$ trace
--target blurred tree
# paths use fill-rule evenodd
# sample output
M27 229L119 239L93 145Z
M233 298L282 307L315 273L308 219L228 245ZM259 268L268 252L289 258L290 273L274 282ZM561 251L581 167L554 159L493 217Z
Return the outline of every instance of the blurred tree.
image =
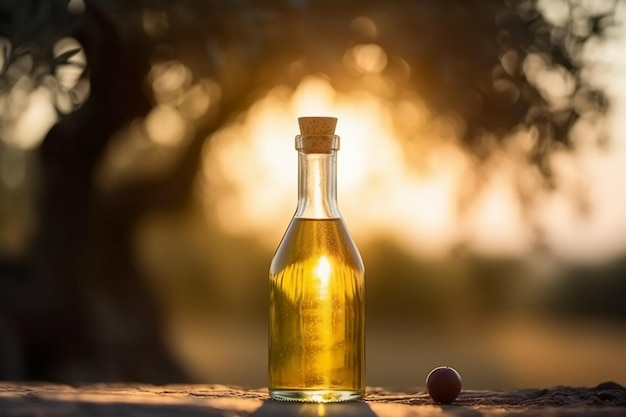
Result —
M562 316L570 320L591 319L599 319L612 322L622 327L626 322L626 306L623 301L623 295L626 290L626 280L624 279L626 270L626 258L622 257L600 266L587 266L583 265L571 266L564 271L568 278L567 280L554 282L538 303L538 307L553 314Z
M589 10L583 1L558 2L567 10L566 19L557 25L544 19L535 0L512 1L336 1L123 0L0 0L0 33L3 51L0 87L4 109L41 87L51 90L58 120L40 144L30 146L40 155L37 229L29 253L22 256L28 265L24 278L1 284L21 294L10 298L3 331L22 348L20 378L55 380L135 380L170 382L187 378L168 352L162 336L162 318L132 252L133 235L139 220L152 211L180 209L189 197L205 140L224 123L245 111L269 87L284 84L294 86L307 74L324 72L336 89L362 88L362 76L344 63L344 54L355 45L374 43L383 48L390 60L382 74L396 82L392 100L417 93L434 112L454 120L463 144L479 158L485 158L508 133L522 127L534 128L539 132L530 157L546 178L550 177L547 155L555 143L570 146L568 131L581 116L606 110L607 100L584 77L580 50L590 38L603 35L612 19L612 7ZM192 87L205 87L206 110L184 120L183 140L171 153L165 168L139 176L143 157L133 159L134 173L103 188L99 177L113 146L120 146L116 134L134 126L149 137L148 119L158 104L180 109ZM559 73L571 87L558 107L547 89L536 81L529 69L531 65ZM75 58L84 53L85 70L76 86L65 87L60 68L81 66ZM2 138L7 147L13 146L10 129L12 113L3 111ZM69 36L78 41L79 47L59 50L59 41ZM409 77L398 76L409 64ZM180 71L176 77L167 69Z

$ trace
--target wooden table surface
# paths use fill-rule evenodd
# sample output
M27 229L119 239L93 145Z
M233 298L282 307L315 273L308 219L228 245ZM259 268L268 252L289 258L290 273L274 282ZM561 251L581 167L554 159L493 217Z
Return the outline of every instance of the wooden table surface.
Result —
M29 416L46 417L87 416L174 417L309 417L390 417L435 416L477 417L482 416L551 416L555 417L576 416L626 416L626 389L618 384L609 382L590 388L559 387L508 391L486 391L464 390L452 405L436 405L422 389L395 392L380 388L369 388L363 401L332 404L309 404L278 402L270 400L265 389L244 389L237 387L214 385L172 385L158 386L142 384L93 384L76 386L42 383L24 383L0 382L0 417L23 417Z

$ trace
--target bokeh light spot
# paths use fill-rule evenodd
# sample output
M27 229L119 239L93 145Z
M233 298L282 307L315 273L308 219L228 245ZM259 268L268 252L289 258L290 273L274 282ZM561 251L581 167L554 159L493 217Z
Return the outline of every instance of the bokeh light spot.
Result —
M173 107L165 105L158 105L154 107L146 118L145 123L146 132L151 140L160 145L171 146L178 144L185 134L185 121L179 112Z
M191 73L188 67L177 61L170 61L154 65L150 72L149 78L157 99L161 103L166 103L174 101L178 98L183 91L191 83Z
M179 107L180 112L188 119L196 119L204 115L207 111L211 103L211 96L204 84L196 84L187 90L181 100Z
M378 34L378 29L375 23L369 18L363 16L359 16L351 21L351 29L355 32L362 36L374 39Z
M27 102L21 113L6 127L5 134L10 143L17 147L25 150L34 148L39 145L51 127L57 120L57 114L52 102L53 98L50 90L44 87L39 87L31 93L24 97Z
M383 49L378 44L365 44L361 45L357 45L350 50L355 64L355 68L360 72L367 74L376 74L382 72L387 65L387 56Z

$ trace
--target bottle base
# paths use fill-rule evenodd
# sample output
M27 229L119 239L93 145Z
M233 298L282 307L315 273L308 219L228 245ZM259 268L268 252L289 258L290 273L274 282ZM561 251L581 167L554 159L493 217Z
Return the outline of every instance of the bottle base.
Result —
M307 390L273 389L268 392L273 400L286 401L320 403L342 402L363 399L364 391L340 390Z

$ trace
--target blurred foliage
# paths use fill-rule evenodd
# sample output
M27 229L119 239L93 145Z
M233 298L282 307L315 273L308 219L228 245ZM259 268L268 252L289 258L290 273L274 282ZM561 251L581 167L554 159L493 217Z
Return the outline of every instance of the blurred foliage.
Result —
M214 77L224 91L224 101L232 106L248 96L248 104L267 87L279 84L297 84L305 74L323 72L338 89L361 88L358 74L343 64L345 51L357 44L378 43L390 58L384 73L397 83L392 94L397 98L417 92L436 114L450 117L467 147L481 157L487 156L497 142L506 139L506 133L521 126L535 126L541 131L531 157L547 174L549 169L544 160L547 150L557 143L570 145L568 132L578 118L585 114L605 111L608 105L604 94L586 79L581 55L584 45L592 38L605 36L612 24L616 2L603 2L601 6L582 1L556 2L555 7L567 9L565 20L557 24L547 21L538 9L538 1L402 1L390 3L375 1L346 2L320 1L211 1L185 0L173 2L154 0L119 1L111 0L75 1L58 0L43 2L30 0L21 2L6 1L1 6L0 35L11 40L3 67L5 73L26 54L31 54L34 62L30 67L21 69L41 81L46 73L55 73L55 66L64 64L71 54L67 52L55 56L53 49L56 40L107 21L108 36L116 36L124 43L140 43L146 47L141 50L153 62L179 60L190 68L194 77ZM539 85L534 72L537 68L560 75L567 88L562 97L552 97L548 86ZM410 69L409 78L399 76L407 63Z
M594 319L609 320L620 325L626 324L626 305L623 299L626 292L626 258L622 258L600 265L585 265L571 266L561 273L567 278L556 281L541 297L541 308L545 311L564 317L578 319Z

